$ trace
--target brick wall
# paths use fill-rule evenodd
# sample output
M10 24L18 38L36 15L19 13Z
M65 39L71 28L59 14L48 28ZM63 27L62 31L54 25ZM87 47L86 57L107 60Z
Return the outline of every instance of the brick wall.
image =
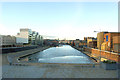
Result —
M106 51L102 51L102 49L100 53L100 50L91 48L85 48L85 51L89 52L95 57L99 57L101 54L101 57L106 58L110 60L111 60L115 61L120 62L120 55L118 53L114 53Z

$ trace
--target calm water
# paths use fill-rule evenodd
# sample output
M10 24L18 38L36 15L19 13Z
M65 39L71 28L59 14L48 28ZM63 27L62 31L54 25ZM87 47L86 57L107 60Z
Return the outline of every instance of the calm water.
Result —
M55 47L49 48L43 51L30 56L29 57L30 60L29 61L33 62L48 63L93 63L86 55L75 49L68 45L64 45L60 47Z

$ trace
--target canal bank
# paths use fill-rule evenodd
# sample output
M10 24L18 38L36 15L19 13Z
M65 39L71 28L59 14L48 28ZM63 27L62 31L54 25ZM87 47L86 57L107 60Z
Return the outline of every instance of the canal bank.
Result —
M99 63L99 59L97 57L93 57L90 52L83 51L83 50L84 49L80 48L74 46L72 47L80 51L90 58L93 62L98 63Z
M40 47L33 49L31 49L23 51L16 52L7 54L2 54L2 64L8 64L11 63L9 64L14 63L18 63L20 58L24 58L25 57L33 54L39 52L48 48L50 47L48 46L43 46L45 47Z

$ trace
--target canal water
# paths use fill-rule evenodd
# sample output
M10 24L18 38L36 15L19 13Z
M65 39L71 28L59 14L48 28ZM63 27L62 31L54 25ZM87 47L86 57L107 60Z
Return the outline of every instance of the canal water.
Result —
M81 52L75 49L68 45L62 45L64 46L56 47L52 47L47 49L43 51L32 55L28 57L29 61L32 62L47 63L78 63L76 64L81 63L83 64L94 63L89 59L90 58Z

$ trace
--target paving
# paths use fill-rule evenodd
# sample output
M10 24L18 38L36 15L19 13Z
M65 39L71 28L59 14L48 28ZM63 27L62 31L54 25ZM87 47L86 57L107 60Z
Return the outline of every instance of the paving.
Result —
M3 65L2 68L3 66L2 71L2 77L5 78L117 78L117 70L105 70L101 68L97 67L93 68L95 67L89 67L73 66L75 65L67 66L67 64L65 68L65 66L61 67L63 66L58 67L60 66L54 66L54 63L53 66L49 66L49 64L46 66L44 66L44 64L41 66L17 66Z

